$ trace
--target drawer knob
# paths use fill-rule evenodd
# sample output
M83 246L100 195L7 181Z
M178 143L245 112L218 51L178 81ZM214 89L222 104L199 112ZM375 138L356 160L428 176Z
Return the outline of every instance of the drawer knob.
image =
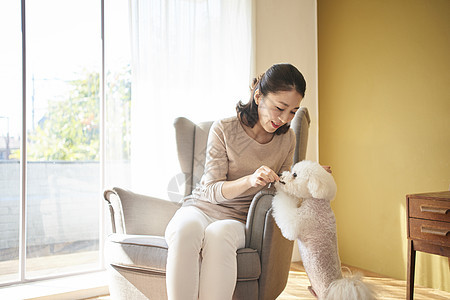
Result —
M445 229L440 229L428 227L422 226L421 228L421 232L424 233L436 235L442 236L446 236L448 235L450 231Z
M446 215L449 211L450 209L448 208L437 207L427 206L422 205L420 208L421 212L438 213L436 214Z

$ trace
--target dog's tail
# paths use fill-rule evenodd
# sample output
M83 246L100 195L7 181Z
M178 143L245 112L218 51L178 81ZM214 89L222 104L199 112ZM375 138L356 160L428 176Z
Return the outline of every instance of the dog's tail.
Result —
M370 284L363 282L360 275L356 274L357 275L352 275L333 281L329 286L327 290L325 300L376 300L374 289Z

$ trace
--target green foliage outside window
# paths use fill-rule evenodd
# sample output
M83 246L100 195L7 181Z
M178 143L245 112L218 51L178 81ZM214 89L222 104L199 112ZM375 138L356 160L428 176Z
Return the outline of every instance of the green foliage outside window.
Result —
M48 110L44 117L39 121L35 131L28 133L27 161L98 161L100 156L99 146L100 134L99 128L100 120L100 107L99 100L100 82L98 73L92 72L87 74L81 79L70 81L72 87L67 100L49 100L48 105ZM106 88L106 96L112 98L120 115L123 155L122 159L129 159L130 114L131 76L130 68L128 67L120 74L108 74L108 84ZM10 159L19 159L21 150L16 150L10 155Z

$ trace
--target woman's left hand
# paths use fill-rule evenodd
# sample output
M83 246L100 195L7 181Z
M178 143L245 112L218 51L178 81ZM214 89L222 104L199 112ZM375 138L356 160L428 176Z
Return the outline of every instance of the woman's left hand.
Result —
M327 172L331 174L332 173L331 166L322 165L322 166Z

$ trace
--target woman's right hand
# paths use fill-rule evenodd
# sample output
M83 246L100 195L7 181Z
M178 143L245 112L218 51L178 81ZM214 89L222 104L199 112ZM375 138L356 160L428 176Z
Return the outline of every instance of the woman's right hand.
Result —
M233 199L241 195L250 188L257 187L263 187L269 183L280 180L278 176L273 170L266 166L260 166L253 174L244 176L238 179L231 181L225 181L222 186L222 190L221 191L224 198L229 199Z
M250 174L249 180L251 187L260 187L279 180L279 176L270 168L266 166L262 166L256 170L251 176Z

